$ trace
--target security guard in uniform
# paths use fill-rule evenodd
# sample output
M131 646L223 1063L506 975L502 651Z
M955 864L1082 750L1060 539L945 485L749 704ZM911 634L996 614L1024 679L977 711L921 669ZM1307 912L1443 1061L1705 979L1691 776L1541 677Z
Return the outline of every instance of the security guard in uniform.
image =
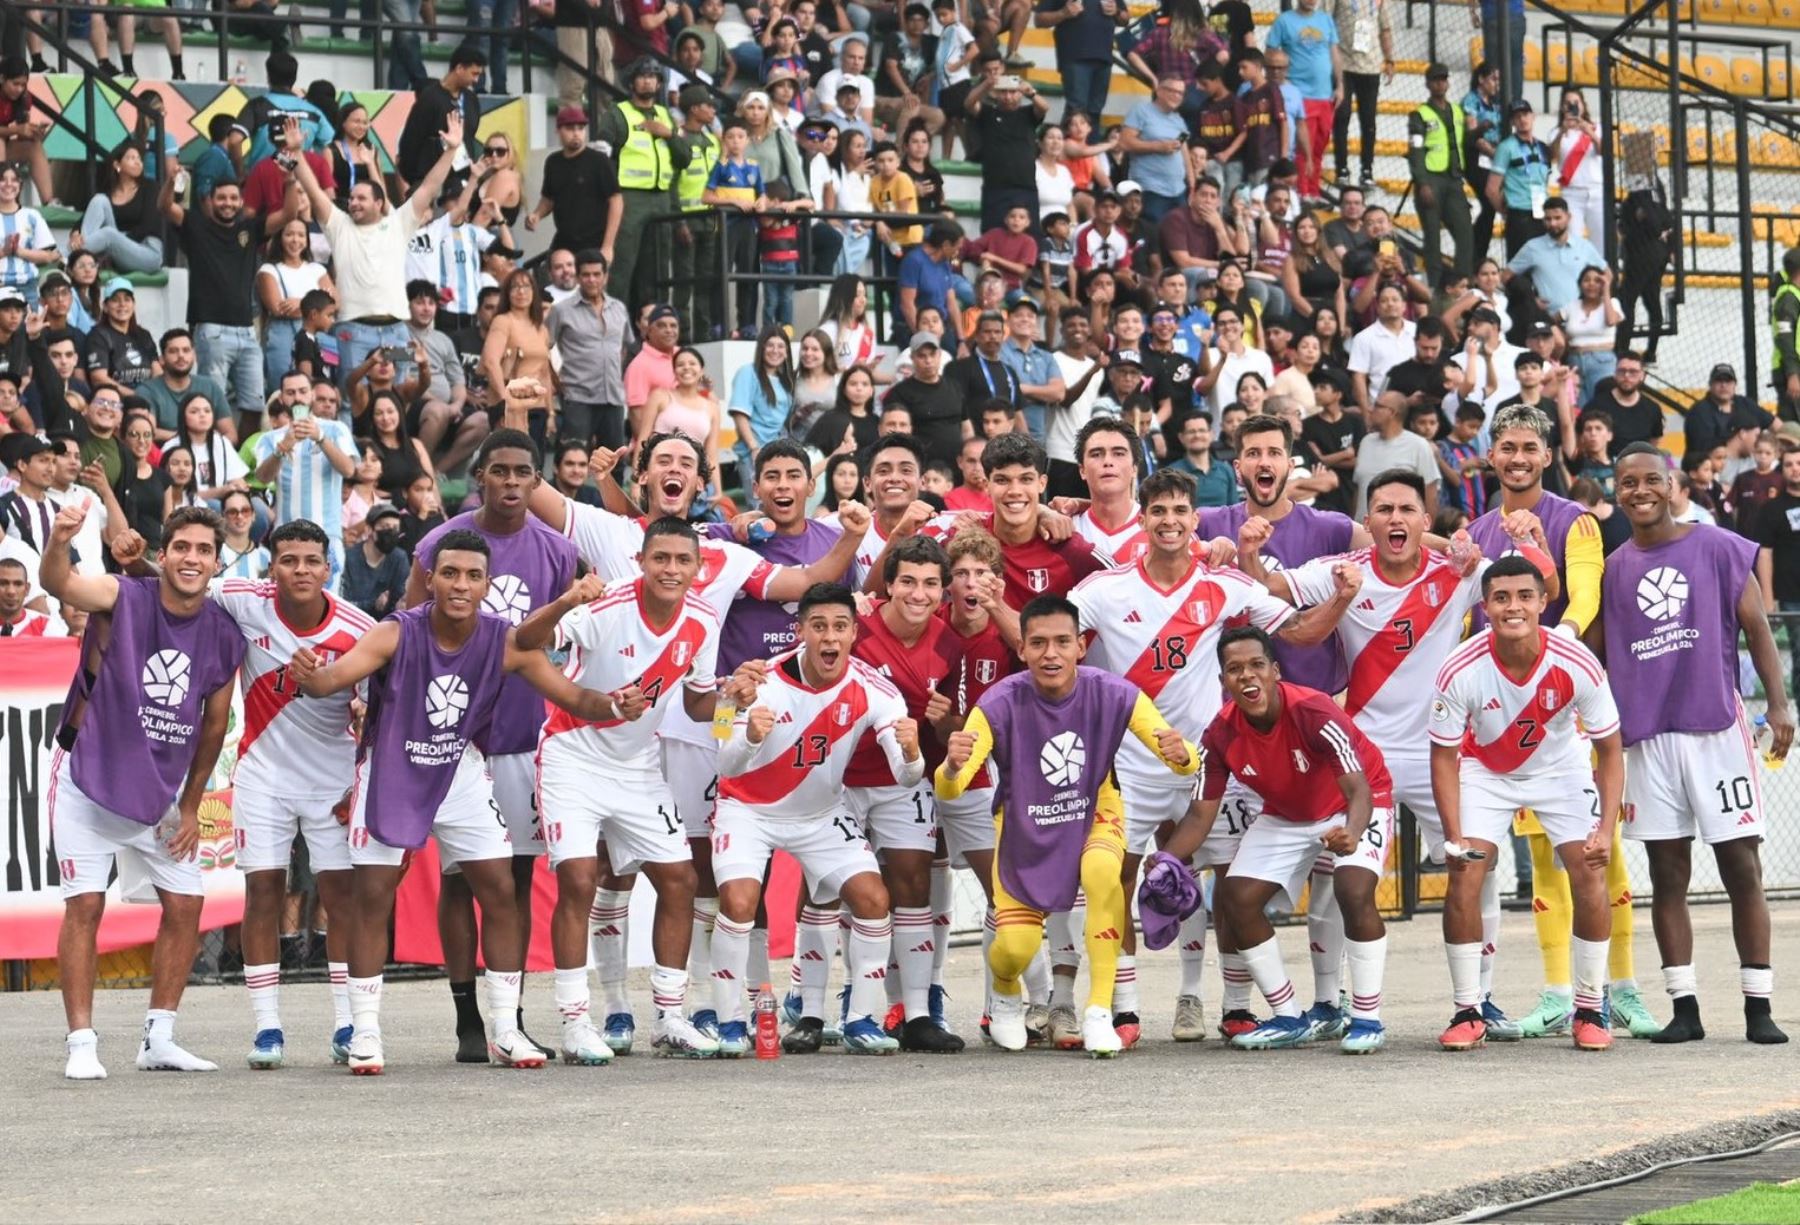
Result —
M1428 99L1409 116L1409 162L1423 235L1426 277L1435 285L1441 283L1441 230L1448 227L1454 248L1450 269L1465 276L1472 274L1473 239L1470 212L1464 192L1465 162L1465 118L1461 107L1447 99L1450 71L1444 63L1434 62L1427 69Z
M723 318L722 285L714 282L719 270L719 218L715 210L701 203L711 173L721 157L721 138L711 130L717 114L713 97L704 85L692 82L681 89L677 99L684 116L683 126L669 145L677 175L675 183L677 209L688 219L676 229L674 252L674 304L690 327L690 339L697 343L712 338L715 324Z
M1779 418L1786 422L1800 422L1800 355L1796 349L1796 329L1800 327L1800 247L1785 252L1771 299L1772 359L1773 381L1777 396Z
M599 136L612 147L624 206L609 280L615 292L634 311L650 298L650 285L656 270L665 267L672 237L670 227L648 225L652 218L670 215L675 209L673 185L676 172L669 144L676 133L673 117L661 102L663 77L660 65L647 57L633 66L627 79L629 97L600 112Z

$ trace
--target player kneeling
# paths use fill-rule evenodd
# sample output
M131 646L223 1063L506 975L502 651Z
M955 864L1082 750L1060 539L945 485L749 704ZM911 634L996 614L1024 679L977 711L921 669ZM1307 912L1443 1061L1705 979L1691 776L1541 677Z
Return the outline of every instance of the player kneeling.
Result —
M1126 849L1122 805L1112 767L1128 730L1176 774L1193 774L1200 757L1136 685L1111 673L1078 665L1084 651L1078 609L1068 599L1040 595L1020 610L1021 659L1030 671L1003 679L979 699L963 731L952 734L935 782L939 798L955 799L968 788L991 756L999 765L998 810L993 886L996 932L989 954L992 994L990 1037L1001 1050L1021 1050L1028 1044L1021 976L1042 943L1046 914L1071 909L1080 890L1087 895L1085 938L1091 989L1082 1022L1083 1047L1096 1058L1116 1055L1125 1045L1114 1027L1112 1003L1122 932L1130 921L1120 871Z
M1276 1015L1256 1029L1231 1039L1236 1048L1258 1050L1302 1045L1313 1032L1300 1009L1265 908L1280 893L1293 908L1323 845L1335 857L1334 892L1345 923L1352 992L1352 1019L1339 1047L1347 1054L1373 1053L1386 1043L1379 1010L1386 946L1385 929L1375 898L1393 828L1392 782L1380 753L1328 695L1281 681L1269 635L1254 626L1226 630L1219 640L1218 657L1229 701L1203 737L1204 776L1198 799L1165 844L1165 851L1185 861L1201 848L1212 826L1231 777L1254 789L1264 799L1263 815L1245 831L1214 903L1237 940L1243 962Z
M1619 714L1600 664L1583 645L1540 626L1546 595L1544 580L1533 563L1514 555L1495 561L1483 576L1483 607L1491 625L1457 650L1439 671L1430 722L1432 785L1445 834L1449 877L1443 924L1456 1013L1439 1041L1447 1051L1469 1050L1486 1042L1479 981L1482 944L1481 891L1497 850L1510 831L1513 813L1523 806L1535 812L1567 872L1574 905L1574 1045L1583 1050L1605 1050L1612 1042L1600 1005L1610 941L1610 904L1604 878L1624 783ZM1598 755L1598 774L1590 769L1588 740Z
M852 1054L890 1054L899 1046L880 1026L892 929L889 897L870 843L844 806L843 775L859 739L868 734L878 742L899 787L911 787L925 776L917 729L899 693L873 668L850 655L857 636L856 604L850 590L835 584L817 584L804 594L796 611L799 648L768 661L746 661L733 676L727 694L740 708L719 758L720 784L711 851L720 907L711 942L720 1056L739 1057L750 1048L744 1006L749 941L771 852L784 849L800 863L810 898L837 896L852 909L852 924L846 950L851 993L842 1044Z

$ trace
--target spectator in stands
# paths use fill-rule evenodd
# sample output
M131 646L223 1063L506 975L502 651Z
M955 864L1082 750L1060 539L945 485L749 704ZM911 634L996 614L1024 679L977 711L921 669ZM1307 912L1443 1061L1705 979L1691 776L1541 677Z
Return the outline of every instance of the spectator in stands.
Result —
M1127 62L1139 80L1154 83L1169 75L1181 81L1183 97L1180 108L1191 123L1198 106L1197 69L1207 63L1229 64L1231 57L1225 42L1208 24L1203 5L1196 0L1181 0L1169 6L1169 21L1155 26L1147 36L1127 53Z
M268 92L250 100L236 119L249 135L249 148L244 156L243 169L247 171L276 153L286 145L285 131L289 117L299 121L300 139L288 151L323 153L330 148L337 131L329 117L318 107L301 96L296 89L299 66L293 54L283 50L272 53L264 60Z
M364 522L370 529L358 546L349 550L345 560L340 591L342 598L372 617L381 618L398 609L403 598L410 567L410 556L403 547L402 515L392 502L380 502L370 509Z
M608 294L609 268L600 252L589 248L576 255L578 293L551 308L545 321L551 341L561 355L563 391L559 437L615 451L625 443L625 390L623 374L623 346L629 334L629 314L623 302Z
M1783 456L1795 449L1792 441L1771 432L1765 432L1757 436L1753 450L1753 467L1738 474L1732 485L1729 501L1734 513L1735 527L1739 534L1754 540L1760 538L1764 508L1780 495L1784 487Z
M954 317L951 305L952 284L963 234L955 223L939 222L929 228L922 243L911 251L901 262L899 272L898 305L907 336L918 328L917 313L921 308L932 307L940 311L947 325L953 326ZM947 337L954 342L954 332Z
M1511 130L1496 148L1486 187L1487 200L1498 211L1503 211L1507 258L1512 259L1527 242L1545 232L1544 217L1550 192L1551 155L1548 147L1533 135L1534 113L1530 103L1518 97L1507 109Z
M281 377L283 396L296 395L309 406L306 416L293 419L284 400L278 400L269 408L269 428L258 438L256 477L276 488L274 523L278 525L297 519L307 519L322 526L330 540L333 582L343 569L342 511L344 479L353 475L359 454L348 427L334 419L325 420L310 413L310 380L302 372L288 371Z
M327 191L335 191L335 181L331 177L331 166L324 154L309 150L296 153L286 146L286 128L274 134L278 156L263 159L248 169L241 186L242 210L259 221L259 238L272 235L284 222L286 215L305 216L305 203L287 166L294 157L304 158ZM197 207L211 196L194 196Z
M455 471L473 452L490 429L486 412L470 406L463 367L454 341L438 328L440 292L428 281L413 280L406 286L409 305L408 327L410 346L422 377L422 388L408 415L408 425L429 455L443 454L443 468Z
M673 359L679 345L680 319L672 307L658 304L648 309L642 325L643 345L627 366L623 380L627 407L627 423L632 439L645 435L642 422L645 408L656 391L675 387Z
M1498 71L1504 64L1505 74L1500 96L1506 99L1520 99L1525 89L1524 50L1526 28L1524 0L1506 0L1506 28L1503 35L1498 0L1470 0L1470 15L1472 23L1482 32L1484 60Z
M1658 443L1664 431L1664 420L1661 405L1643 393L1644 364L1640 354L1629 351L1618 357L1613 377L1598 384L1587 400L1582 414L1584 418L1593 412L1603 412L1609 417L1612 435L1610 455L1616 456L1622 448L1634 442Z
M1368 236L1365 224L1366 199L1362 187L1348 185L1339 189L1339 215L1324 225L1324 239L1336 254L1346 273L1353 276L1372 258L1376 240Z
M1564 334L1566 360L1579 371L1581 395L1588 395L1615 372L1617 358L1613 346L1617 328L1623 317L1617 300L1611 296L1612 276L1610 269L1591 264L1580 271L1578 297L1557 314L1557 321Z
M761 90L750 90L740 99L737 117L744 122L749 139L747 154L762 172L766 184L782 178L797 189L804 183L810 184L794 135L787 125L774 118L769 96Z
M51 540L51 526L59 509L48 496L55 474L55 457L51 445L34 434L20 431L0 437L0 469L13 483L11 491L0 496L0 531L19 546L8 551L10 555L18 558L26 565L31 587L35 590L43 552Z
M1464 349L1451 360L1462 374L1458 395L1461 400L1485 406L1489 421L1500 405L1516 399L1520 391L1517 373L1519 357L1528 355L1526 351L1507 342L1502 331L1499 315L1482 307L1470 313Z
M1360 182L1366 187L1372 185L1376 137L1376 119L1380 86L1384 77L1391 83L1395 71L1391 5L1386 0L1332 0L1331 14L1339 35L1344 84L1343 99L1335 110L1332 137L1336 173L1335 182L1340 188L1351 181L1347 154L1349 126L1353 104L1358 112L1361 172Z
M153 193L145 186L143 152L135 142L127 140L114 148L101 174L101 190L89 201L73 243L107 260L113 268L123 272L151 272L163 267L163 241Z
M422 474L436 476L429 450L408 431L406 406L398 395L390 389L372 393L367 414L367 432L364 439L365 451L379 461L381 471L376 483L384 496L404 498L406 489Z
M310 258L310 239L306 222L295 218L285 221L270 242L270 261L261 265L256 274L256 291L263 313L263 354L265 386L274 386L291 366L295 343L303 325L302 304L307 294L320 289L335 296L335 287L325 266Z
M1366 413L1375 399L1386 387L1388 373L1395 365L1414 357L1416 326L1406 318L1406 300L1404 291L1397 285L1382 286L1376 297L1376 320L1369 326L1356 333L1350 344L1348 362L1355 404Z
M28 167L40 201L48 205L61 206L54 192L44 143L53 125L48 114L33 115L29 90L30 66L21 56L8 56L0 60L0 158L13 165Z
M80 441L80 458L82 467L98 462L108 484L116 484L124 469L124 454L121 447L119 433L122 420L122 395L115 389L102 389L87 400L80 415L74 419L75 434ZM70 342L65 340L58 343L66 347Z
M672 186L675 172L669 146L677 123L661 100L662 71L654 60L643 59L630 71L628 96L600 113L598 128L601 138L611 145L617 159L617 178L623 211L618 228L618 247L609 253L610 282L629 307L649 300L651 284L662 276L667 254L672 248L673 229L651 223L673 211Z
M160 341L161 362L157 374L138 383L132 390L149 405L155 416L156 439L159 443L174 438L179 428L180 404L190 393L199 392L211 403L226 403L226 393L223 385L210 376L197 372L197 357L191 334L186 328L176 327L165 332Z
M1185 274L1191 291L1212 284L1217 278L1221 260L1248 252L1240 249L1241 234L1227 223L1221 208L1221 193L1218 183L1211 178L1201 178L1194 183L1188 195L1188 208L1172 211L1163 218L1158 228L1158 238L1166 259Z
M790 343L785 332L778 327L765 327L757 337L754 360L739 369L732 382L727 405L736 435L734 446L740 476L754 473L756 455L765 444L783 436L784 428L793 408L794 374Z
M159 546L166 488L164 473L150 460L156 445L156 423L148 413L136 411L126 417L122 429L125 452L119 477L114 483L114 493L123 511L124 526L144 537L151 552Z
M135 294L131 283L117 277L106 286L104 319L87 337L85 360L89 384L94 387L111 386L125 391L133 390L160 373L155 340L137 323Z
M1339 32L1331 17L1318 9L1318 0L1297 0L1294 8L1280 14L1271 28L1265 44L1268 51L1284 50L1290 58L1289 76L1303 98L1309 156L1300 164L1300 193L1308 201L1319 197L1323 156L1332 134L1335 113L1344 97Z
M528 430L541 448L545 443L551 394L557 382L550 360L550 337L544 321L545 305L530 272L515 270L501 286L503 308L489 326L481 360L490 387L504 394L504 428ZM525 391L526 386L535 385L537 391Z
M1561 99L1558 128L1550 143L1550 156L1556 168L1554 191L1569 203L1575 233L1598 247L1604 245L1603 198L1603 162L1607 155L1605 142L1598 125L1588 111L1581 90L1565 85Z
M607 26L612 22L612 11L596 0L552 0L556 45L561 56L556 67L558 106L564 110L579 109L587 102L589 76L605 81L612 81L612 38ZM581 123L585 133L586 118Z
M63 337L73 340L78 351L84 343L87 332L95 321L79 308L68 273L60 269L51 269L43 274L38 283L39 307L43 313L43 331L47 340Z
M1432 444L1418 434L1405 428L1406 401L1397 391L1388 390L1377 396L1368 415L1369 432L1360 440L1354 473L1356 488L1356 517L1361 518L1367 512L1367 494L1371 480L1383 473L1396 468L1417 473L1426 484L1426 511L1435 515L1441 481L1436 452Z
M0 236L0 287L16 288L23 294L29 307L36 308L39 294L37 267L59 261L60 255L54 236L38 209L24 206L21 201L22 179L19 165L9 163L0 166Z
M203 393L191 392L181 401L177 443L191 451L196 494L201 501L216 504L228 490L247 490L248 467L238 454L232 438L220 426L218 414L220 406L213 404Z
M386 184L386 176L380 166L380 152L371 136L371 129L367 107L360 102L352 101L344 107L339 117L340 129L329 150L333 179L336 185L334 200L341 208L347 206L349 192L360 179Z
M1466 125L1460 106L1448 100L1449 67L1435 61L1427 69L1428 98L1408 116L1409 146L1408 165L1417 202L1424 245L1424 270L1429 284L1439 285L1446 273L1466 278L1471 270L1474 253L1469 212L1464 187L1466 164ZM1446 262L1442 254L1442 230L1448 228L1452 244L1452 257Z
M1738 393L1738 378L1733 366L1721 362L1713 367L1709 376L1707 394L1688 409L1684 419L1686 453L1711 453L1714 448L1726 445L1733 435L1744 429L1754 428L1760 431L1774 428L1775 417L1748 397Z
M1525 243L1509 261L1504 277L1509 284L1514 277L1528 273L1539 309L1554 317L1580 297L1579 279L1584 269L1591 267L1605 268L1605 259L1590 242L1573 234L1569 206L1559 197L1551 197L1543 203L1543 232Z
M1303 319L1311 319L1319 309L1332 309L1341 317L1346 307L1345 282L1340 258L1324 239L1323 229L1316 215L1306 211L1293 225L1293 243L1283 264L1281 283L1291 311Z
M454 49L443 79L426 82L416 88L412 106L399 138L394 161L402 192L410 192L426 180L443 151L440 140L451 114L460 114L462 154L452 169L458 176L467 173L481 152L477 136L483 110L475 87L486 65L486 54L477 46L465 42Z
M209 122L209 144L192 166L193 199L202 199L210 195L213 185L222 178L243 180L248 129L241 121L225 112L218 112Z
M1479 257L1484 257L1491 246L1497 205L1488 195L1487 184L1493 175L1491 168L1502 136L1503 118L1499 97L1500 71L1494 64L1484 60L1475 67L1471 75L1470 87L1461 102L1466 131L1464 166L1468 182L1474 193L1478 211L1473 222L1473 249Z
M984 76L973 86L965 103L972 132L982 151L981 227L984 232L1002 226L1007 210L1023 204L1032 218L1039 216L1036 185L1036 151L1035 128L1047 112L1047 102L1022 78L1010 75Z
M539 203L525 221L526 230L535 230L542 219L554 213L555 227L552 245L577 250L591 248L599 251L610 265L624 207L612 158L588 145L588 115L578 106L563 106L556 118L560 150L544 160Z
M1759 546L1756 571L1766 607L1791 615L1787 620L1792 643L1794 624L1791 614L1800 614L1800 451L1790 450L1780 456L1781 490L1763 505L1755 538ZM1800 693L1800 651L1793 651L1790 663L1790 683L1793 692Z
M100 291L102 284L99 257L92 251L77 248L72 237L70 251L66 259L65 268L71 284L73 300L70 316L71 325L85 332L93 327L101 315Z
M1130 21L1128 6L1120 0L1040 0L1036 8L1035 25L1053 30L1057 70L1062 82L1065 102L1064 121L1078 111L1086 115L1091 123L1098 125L1105 110L1113 71L1112 48L1116 32Z
M1216 64L1201 64L1197 76L1201 97L1194 119L1193 134L1198 146L1206 151L1206 174L1220 184L1222 195L1229 199L1244 180L1247 159L1242 156L1247 138L1244 122L1246 115L1241 101L1227 87L1222 68ZM1133 163L1133 173L1142 181L1142 159ZM1155 160L1162 163L1169 155L1159 153ZM1133 151L1122 139L1122 146L1128 153ZM1177 148L1174 154L1185 157L1184 150ZM1132 122L1128 115L1127 129Z
M900 27L884 40L882 61L875 80L875 117L895 133L907 132L916 119L931 133L939 131L945 123L941 109L928 104L935 70L937 37L927 32L931 19L930 6L916 0L905 4ZM1065 92L1069 86L1064 78Z
M1167 73L1158 77L1151 98L1136 105L1126 117L1118 138L1120 151L1130 157L1133 177L1143 191L1143 214L1151 226L1159 223L1193 191L1195 180L1194 166L1186 154L1189 126L1181 111L1185 87L1179 76ZM1212 93L1223 87L1211 73L1217 66L1201 66Z

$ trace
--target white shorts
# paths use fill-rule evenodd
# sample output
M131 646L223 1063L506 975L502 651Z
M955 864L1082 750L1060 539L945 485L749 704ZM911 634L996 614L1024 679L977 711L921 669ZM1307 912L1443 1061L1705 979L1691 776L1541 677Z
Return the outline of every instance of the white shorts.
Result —
M1485 770L1474 771L1465 763L1460 776L1461 822L1464 839L1478 839L1500 847L1510 841L1515 813L1521 808L1531 809L1553 846L1585 841L1600 823L1599 793L1591 773L1569 773L1526 779L1499 777Z
M1223 867L1231 863L1237 854L1244 835L1264 813L1261 797L1233 777L1227 783L1214 824L1201 848L1192 861L1195 867Z
M1244 834L1226 875L1267 881L1281 886L1290 909L1298 907L1301 892L1320 855L1322 835L1345 824L1348 815L1341 813L1319 823L1299 823L1272 818L1257 820ZM1336 872L1356 867L1382 875L1394 828L1394 808L1376 807L1365 833L1349 855L1333 856Z
M268 794L240 787L234 788L231 805L238 867L245 872L288 869L292 858L292 846L297 835L305 836L310 866L313 872L348 870L351 866L347 829L332 812L342 796L294 797Z
M1188 811L1194 797L1194 779L1166 773L1152 781L1118 772L1115 776L1119 786L1124 809L1126 854L1142 855L1154 849L1154 834L1165 823L1178 822Z
M1392 756L1384 754L1384 759L1392 781L1395 807L1404 804L1412 813L1418 825L1421 844L1434 864L1445 863L1444 843L1445 839L1432 786L1429 756Z
M603 837L613 872L621 875L638 871L646 863L688 862L692 856L679 818L675 801L660 772L653 768L633 773L622 771L616 765L600 766L588 754L551 745L541 750L538 780L540 813L552 869L569 860L596 857L596 843Z
M542 855L546 849L536 795L536 751L491 756L488 761L494 799L510 834L514 856Z
M507 825L495 800L485 758L471 745L459 761L456 775L433 821L432 836L438 841L440 861L453 863L512 858L513 851ZM369 833L366 814L367 796L363 768L359 767L349 829L350 860L353 866L398 866L405 860L405 848L387 846Z
M995 845L995 818L996 786L989 786L965 792L953 800L936 799L936 814L939 827L943 833L947 849L953 861L963 859L970 852L991 852Z
M684 741L662 738L660 742L663 774L688 839L710 839L718 793L717 742L699 745Z
M1708 845L1765 834L1759 763L1748 725L1741 707L1734 725L1712 733L1665 732L1626 749L1624 836L1644 841L1699 837Z
M836 897L845 882L856 874L880 872L873 850L857 820L846 810L806 820L774 820L761 817L738 802L727 800L718 804L712 837L712 870L719 885L738 879L761 879L774 850L784 850L798 861L808 881L809 897Z
M849 787L844 790L844 804L862 825L870 840L879 851L914 851L935 852L937 828L936 801L930 777L912 786Z
M72 779L67 756L59 749L54 756L47 805L50 818L52 845L57 858L62 898L105 892L116 860L119 869L121 892L129 900L142 895L132 884L146 879L156 889L183 895L204 895L198 857L178 861L168 851L166 842L176 834L180 819L176 806L171 804L157 825L147 826L111 812L85 795Z

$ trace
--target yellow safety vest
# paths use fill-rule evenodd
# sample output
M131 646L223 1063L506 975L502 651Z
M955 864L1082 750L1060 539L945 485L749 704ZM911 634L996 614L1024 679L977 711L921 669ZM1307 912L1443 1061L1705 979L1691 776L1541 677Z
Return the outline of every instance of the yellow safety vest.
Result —
M1416 111L1424 126L1424 167L1427 172L1437 174L1450 172L1451 140L1462 141L1465 129L1464 118L1460 104L1449 103L1454 131L1447 128L1440 113L1428 103L1421 104Z
M1779 335L1780 322L1777 311L1784 297L1800 298L1800 287L1789 281L1783 280L1771 298L1771 328ZM1771 352L1771 368L1778 374L1783 373L1782 357L1779 345L1773 345Z
M719 161L722 148L720 138L714 133L702 131L703 142L693 146L689 161L678 177L676 187L679 210L688 213L707 211L707 206L701 202L712 169Z
M627 135L624 146L616 151L618 181L622 189L667 191L673 179L673 168L665 144L649 134L643 127L648 120L656 120L673 130L675 126L666 107L655 105L647 117L635 107L625 102L617 102L616 106Z

